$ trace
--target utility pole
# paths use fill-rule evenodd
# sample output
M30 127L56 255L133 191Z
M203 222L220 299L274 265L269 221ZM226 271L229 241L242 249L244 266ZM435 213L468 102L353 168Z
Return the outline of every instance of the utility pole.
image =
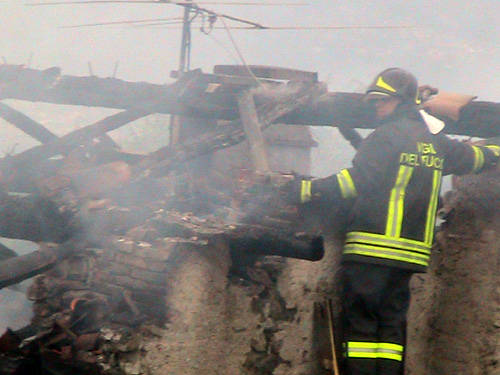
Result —
M179 78L190 69L191 36L191 21L192 23L191 14L192 7L188 4L184 6L183 23L181 40L179 64L176 77ZM176 144L180 141L181 133L182 121L180 117L171 115L170 120L170 139L169 141L170 145ZM190 0L189 3L193 2Z
M190 66L191 37L191 23L190 16L191 12L191 8L189 5L184 7L183 23L181 43L180 50L180 58L178 72L179 77L184 73L189 70Z

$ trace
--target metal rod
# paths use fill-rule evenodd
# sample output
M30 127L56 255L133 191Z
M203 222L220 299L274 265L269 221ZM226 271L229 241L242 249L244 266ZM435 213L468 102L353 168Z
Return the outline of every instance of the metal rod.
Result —
M338 366L338 362L336 352L335 342L334 335L333 314L332 309L332 303L331 299L327 299L326 303L327 307L328 322L329 330L330 342L332 351L332 355L333 369L334 375L340 375Z

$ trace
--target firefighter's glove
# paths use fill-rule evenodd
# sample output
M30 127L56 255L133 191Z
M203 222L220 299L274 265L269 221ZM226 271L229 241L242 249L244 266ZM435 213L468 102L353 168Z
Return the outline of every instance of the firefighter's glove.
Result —
M489 150L492 155L486 158L489 163L489 168L486 169L490 169L495 167L499 168L500 162L500 137L496 137L488 140L486 142L485 148Z
M423 85L418 88L418 92L419 100L420 102L424 102L428 101L431 97L437 94L438 94L439 90L436 88L432 86L428 85Z

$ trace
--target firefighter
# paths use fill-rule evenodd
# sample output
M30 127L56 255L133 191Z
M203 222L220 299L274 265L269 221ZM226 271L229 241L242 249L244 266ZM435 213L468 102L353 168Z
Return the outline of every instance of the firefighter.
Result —
M418 110L417 80L411 73L399 68L390 68L378 74L366 92L365 102L374 108L376 129L362 142L353 160L353 166L324 179L294 181L294 191L299 192L301 203L325 197L337 204L349 204L349 217L342 257L343 281L343 343L346 375L403 374L406 332L406 316L410 297L409 282L413 273L427 271L434 234L436 212L442 177L451 174L459 175L482 172L495 166L500 156L499 145L473 146L453 140L440 133L441 127L429 126L424 119L427 115Z

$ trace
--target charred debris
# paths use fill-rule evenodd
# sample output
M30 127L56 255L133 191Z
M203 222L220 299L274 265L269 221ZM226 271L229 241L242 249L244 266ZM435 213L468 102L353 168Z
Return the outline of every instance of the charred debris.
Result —
M5 191L48 197L73 214L84 224L84 235L59 244L48 243L28 228L15 228L23 219L23 198L2 195L2 212L9 214L10 226L2 236L41 241L39 251L20 257L7 247L0 248L0 286L4 288L36 275L26 295L34 302L34 316L30 325L17 331L8 330L0 338L0 373L5 374L120 374L117 364L119 355L139 349L137 334L154 336L169 318L168 306L162 302L169 291L169 271L183 254L201 251L222 241L230 246L236 278L248 277L245 267L260 255L274 255L318 261L323 255L322 236L298 226L300 213L273 191L287 182L287 176L277 172L309 173L309 151L315 144L304 125L337 126L349 141L356 143L356 128L365 128L370 114L362 104L360 94L328 92L315 73L261 66L216 66L212 75L192 70L170 85L128 82L112 78L64 76L58 68L37 70L11 65L0 65L0 98L53 103L114 108L122 111L59 138L34 120L4 103L0 103L0 116L42 144L0 160L0 171ZM153 113L163 113L178 116L170 128L170 144L146 155L124 152L106 133ZM473 101L471 96L459 112L447 99L431 108L445 121L449 133L488 138L500 134L499 104ZM252 279L268 287L270 276ZM242 258L246 259L238 270Z

